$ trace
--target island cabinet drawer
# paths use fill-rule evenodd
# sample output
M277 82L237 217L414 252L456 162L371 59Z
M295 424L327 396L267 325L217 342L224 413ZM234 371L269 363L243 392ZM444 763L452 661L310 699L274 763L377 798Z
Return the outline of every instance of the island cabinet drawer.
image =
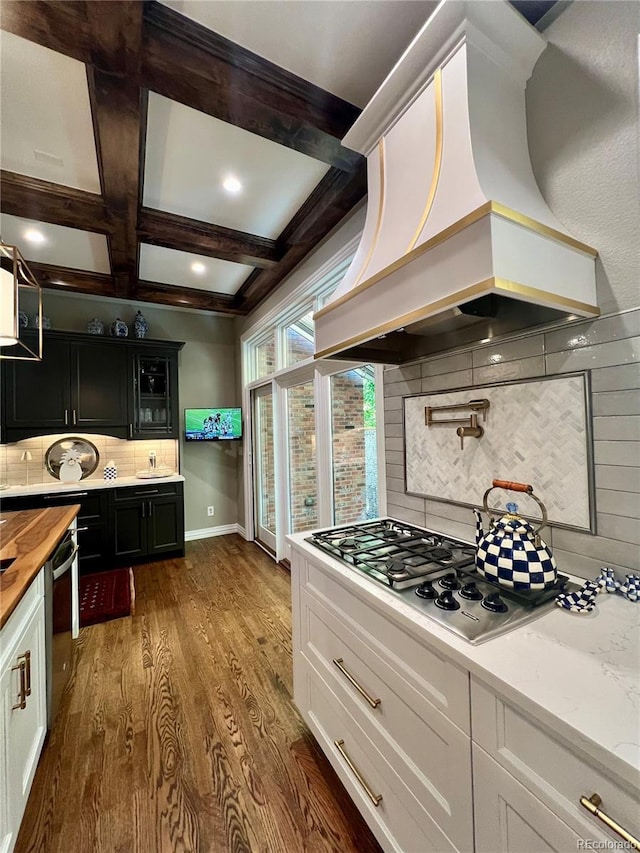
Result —
M468 671L452 662L429 643L425 633L404 624L397 616L392 605L379 598L365 600L361 595L348 589L320 568L306 560L301 560L297 570L302 571L301 588L314 600L324 605L351 634L356 636L371 650L373 657L378 656L420 694L424 696L450 720L466 733L470 734L469 677Z
M579 744L573 745L543 726L525 711L500 696L476 678L472 678L472 718L473 740L504 768L565 822L583 836L604 841L623 839L580 804L581 797L590 797L596 793L601 799L600 810L612 818L636 838L640 838L640 811L638 807L640 789L610 772L580 750ZM587 684L584 697L577 697L576 701L589 701Z
M302 654L338 698L344 707L417 799L458 849L470 849L472 845L471 741L469 736L448 719L398 668L398 662L379 655L322 603L303 592L302 599L303 617Z
M445 851L470 850L470 846L463 848L456 846L439 827L424 805L407 786L395 767L388 762L357 721L353 718L326 681L309 664L304 663L300 670L303 683L300 687L304 694L303 715L338 775L384 849L406 853L445 853Z

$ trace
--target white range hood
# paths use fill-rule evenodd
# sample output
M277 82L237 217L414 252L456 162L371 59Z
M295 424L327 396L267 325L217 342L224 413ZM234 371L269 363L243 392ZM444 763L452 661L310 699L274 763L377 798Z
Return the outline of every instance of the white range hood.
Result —
M505 0L442 0L342 142L368 157L368 208L361 242L348 272L329 303L315 314L316 357L337 357L396 363L562 318L597 316L595 281L596 250L570 237L543 200L531 170L526 133L525 85L547 41Z

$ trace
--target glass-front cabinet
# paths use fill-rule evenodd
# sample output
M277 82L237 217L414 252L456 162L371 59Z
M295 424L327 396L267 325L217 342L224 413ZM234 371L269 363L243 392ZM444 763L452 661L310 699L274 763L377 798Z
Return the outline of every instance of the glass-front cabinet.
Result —
M131 355L133 376L133 411L131 415L132 438L148 438L157 437L178 438L179 414L177 392L177 353L147 350L138 352L133 351Z

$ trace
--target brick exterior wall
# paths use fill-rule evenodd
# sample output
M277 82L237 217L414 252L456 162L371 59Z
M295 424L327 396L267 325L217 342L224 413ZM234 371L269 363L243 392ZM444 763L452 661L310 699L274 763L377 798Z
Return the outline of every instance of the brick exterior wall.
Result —
M334 518L336 524L344 524L365 518L366 496L366 474L363 390L363 380L360 374L355 370L332 377L332 440L334 491Z
M317 485L315 433L314 386L313 382L293 387L288 390L290 497L291 531L296 532L312 529L319 526L317 512Z
M287 365L290 366L302 360L312 357L314 353L314 342L297 332L294 328L289 327L286 331L287 351Z

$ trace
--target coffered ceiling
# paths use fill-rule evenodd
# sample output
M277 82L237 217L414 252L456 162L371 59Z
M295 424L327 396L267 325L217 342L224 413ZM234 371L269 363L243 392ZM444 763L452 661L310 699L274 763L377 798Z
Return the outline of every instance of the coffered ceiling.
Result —
M1 12L1 228L3 240L18 245L44 287L244 315L262 301L365 195L366 181L364 158L342 147L340 140L437 3L429 0L156 0L3 0Z

